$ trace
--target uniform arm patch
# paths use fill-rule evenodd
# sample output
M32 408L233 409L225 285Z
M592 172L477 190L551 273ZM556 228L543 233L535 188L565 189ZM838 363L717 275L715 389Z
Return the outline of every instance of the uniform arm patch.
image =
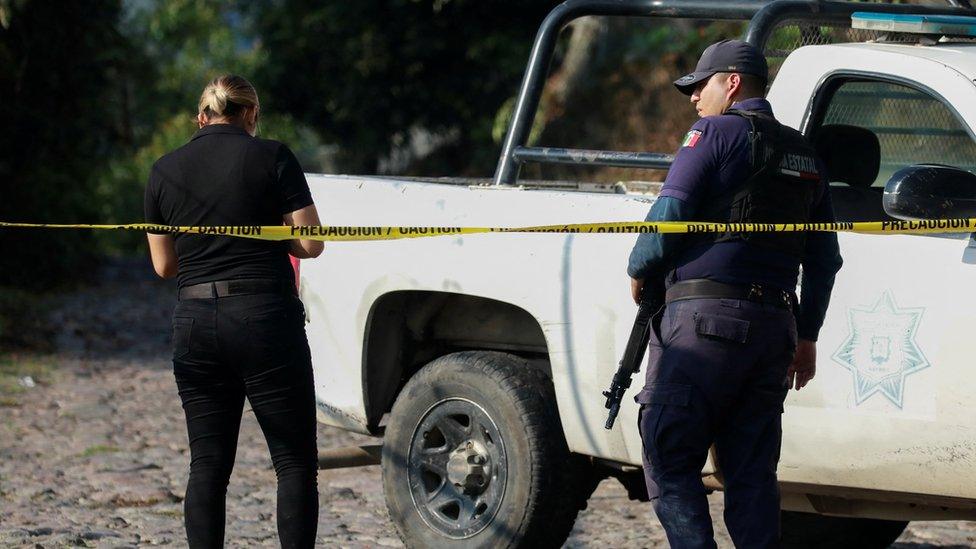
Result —
M700 130L693 129L686 134L682 143L681 147L688 147L692 148L696 146L700 139L702 135L702 131Z

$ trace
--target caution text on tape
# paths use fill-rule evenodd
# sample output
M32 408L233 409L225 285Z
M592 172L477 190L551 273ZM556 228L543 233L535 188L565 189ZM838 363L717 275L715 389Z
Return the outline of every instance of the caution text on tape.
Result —
M77 224L52 224L0 222L0 228L125 230L173 234L221 235L266 240L280 240L303 239L325 241L355 241L388 240L441 236L489 233L581 233L585 234L656 233L662 234L748 232L845 232L875 234L922 234L975 232L976 218L930 220L811 223L725 223L703 222L622 222L586 223L513 227L379 226L269 226L249 225L227 226L172 226L142 223L107 225Z

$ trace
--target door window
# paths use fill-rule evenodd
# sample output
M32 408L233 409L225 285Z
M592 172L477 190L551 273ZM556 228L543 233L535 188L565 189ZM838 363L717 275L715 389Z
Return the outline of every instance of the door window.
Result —
M873 186L882 187L894 172L908 165L923 163L936 163L949 165L976 172L976 144L952 111L938 99L924 92L899 84L873 81L850 81L841 85L834 94L826 109L823 124L842 124L862 127L871 131L877 136L880 144L881 162L878 176Z
M871 185L855 188L845 183L831 182L833 200L838 220L850 221L887 219L881 204L881 191L892 174L904 167L915 164L929 163L944 164L976 172L976 144L954 112L938 98L906 85L880 81L851 80L838 85L823 111L821 125L850 125L868 130L876 136L880 147L880 164L877 176Z

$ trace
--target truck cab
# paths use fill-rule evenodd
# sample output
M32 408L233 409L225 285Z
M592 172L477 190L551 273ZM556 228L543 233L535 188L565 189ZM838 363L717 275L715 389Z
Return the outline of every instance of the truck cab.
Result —
M787 407L781 476L782 482L849 487L848 493L878 490L971 500L976 491L976 476L961 474L960 464L976 462L973 415L966 411L967 346L964 327L976 297L968 282L974 274L976 246L970 234L886 235L839 233L845 265L836 282L820 339L817 383L811 389L790 394ZM798 49L785 61L768 96L781 122L800 129L826 149L828 140L847 140L849 154L836 154L835 161L856 165L834 169L850 180L832 182L832 199L839 222L891 219L882 206L885 184L896 171L916 164L943 164L976 171L976 44L946 42L929 45L870 43L815 46ZM909 504L863 503L862 509L877 508L872 515L910 513ZM823 499L812 511L839 512ZM823 452L824 447L843 448L843 452Z

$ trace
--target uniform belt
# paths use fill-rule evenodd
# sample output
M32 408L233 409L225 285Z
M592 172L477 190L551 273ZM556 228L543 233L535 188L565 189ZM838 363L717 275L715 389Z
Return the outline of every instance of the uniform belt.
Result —
M692 279L674 283L666 292L666 303L690 299L740 299L789 309L793 308L797 298L793 292L758 284L742 285L727 284L707 279Z
M265 293L281 293L297 295L294 282L290 280L260 279L242 279L240 280L227 280L202 283L184 287L179 290L179 299L202 299Z

